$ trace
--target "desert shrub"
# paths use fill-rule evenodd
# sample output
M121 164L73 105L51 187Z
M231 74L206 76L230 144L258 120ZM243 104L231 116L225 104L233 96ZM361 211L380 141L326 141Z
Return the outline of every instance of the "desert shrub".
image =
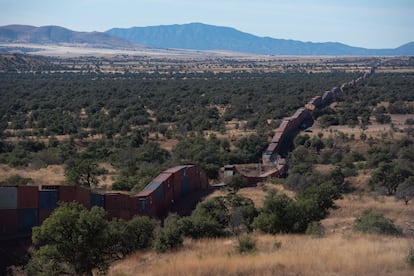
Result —
M274 242L273 247L275 250L279 250L281 248L282 244L282 242L277 240L277 241Z
M171 249L177 248L183 244L183 233L181 225L181 219L176 215L169 215L164 222L164 228L159 228L157 232L155 233L154 248L157 253L161 253Z
M256 240L250 236L245 236L239 239L238 252L242 254L253 253L256 251Z
M236 193L239 189L247 186L247 181L242 175L238 174L235 175L226 177L225 177L224 181L230 191Z
M308 235L310 235L313 237L320 238L324 236L325 234L325 229L323 225L319 222L314 221L310 223L309 223L305 233Z
M410 125L414 125L414 119L410 118L408 118L407 120L406 118L405 124Z
M391 220L387 218L381 213L377 212L373 210L365 210L360 217L355 220L353 227L355 231L367 233L381 234L392 235L401 235L402 233L401 229L394 224Z
M218 237L226 235L225 229L228 224L228 218L229 210L226 205L226 201L224 197L216 197L209 200L199 203L196 208L189 217L182 219L181 225L184 235L192 238L213 237Z

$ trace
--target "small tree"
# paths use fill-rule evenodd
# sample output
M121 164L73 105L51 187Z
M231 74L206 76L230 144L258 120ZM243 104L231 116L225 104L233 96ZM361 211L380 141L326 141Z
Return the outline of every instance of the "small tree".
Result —
M33 228L32 240L35 246L39 246L38 250L34 251L33 255L28 265L27 269L28 275L37 275L50 272L58 272L54 275L61 274L74 274L78 275L83 274L92 275L92 270L95 268L105 271L108 267L108 262L110 259L110 252L108 251L109 239L108 223L105 218L105 212L102 208L94 207L89 211L85 209L80 205L75 203L65 203L55 210L51 216L43 222L41 226Z
M397 187L397 190L395 195L397 199L400 199L404 201L405 205L408 205L408 203L413 197L414 199L414 176L410 176L402 183Z
M99 174L98 164L92 160L86 159L76 159L78 160L73 160L69 162L65 170L65 174L68 182L78 185L92 188L97 186L99 182L97 177Z
M231 192L236 193L237 193L239 189L246 186L247 185L247 181L246 180L242 175L238 174L235 175L224 178L226 179L224 180Z
M175 215L169 215L164 222L164 227L159 229L158 230L155 235L154 248L156 252L161 253L174 248L181 246L183 243L183 232L179 216Z

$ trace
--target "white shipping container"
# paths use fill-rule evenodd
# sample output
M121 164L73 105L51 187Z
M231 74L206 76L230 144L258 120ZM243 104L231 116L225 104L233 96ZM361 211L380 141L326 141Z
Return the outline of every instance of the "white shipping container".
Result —
M17 209L17 205L18 201L17 196L17 187L0 187L0 208L1 210L12 209Z

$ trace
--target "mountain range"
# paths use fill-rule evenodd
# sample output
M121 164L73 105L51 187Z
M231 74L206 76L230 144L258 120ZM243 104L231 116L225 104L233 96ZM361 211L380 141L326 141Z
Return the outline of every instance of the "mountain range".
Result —
M38 27L19 25L12 25L0 27L0 43L27 43L50 44L59 43L86 44L90 46L119 49L135 49L145 47L165 48L169 49L206 50L222 50L253 54L270 55L302 55L363 56L409 56L414 55L414 41L393 49L370 49L349 46L338 42L327 42L321 43L305 42L267 37L260 37L237 30L233 28L209 25L198 23L189 24L123 28L114 28L104 32L76 32L57 26L48 26Z

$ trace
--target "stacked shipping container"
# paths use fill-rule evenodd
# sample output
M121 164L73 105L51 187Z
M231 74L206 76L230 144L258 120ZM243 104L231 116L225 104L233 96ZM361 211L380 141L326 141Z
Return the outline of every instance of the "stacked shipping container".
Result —
M0 187L0 216L1 220L0 227L0 234L4 235L17 233L18 227L17 193L17 187Z
M71 202L75 201L81 204L86 208L90 208L93 206L103 207L106 211L109 219L119 218L127 220L136 215L161 216L175 200L185 194L197 189L208 187L207 179L204 173L198 166L192 165L186 165L168 169L160 174L138 194L133 196L119 193L111 193L101 194L93 193L88 189L77 186L56 186L46 185L41 187L35 186L0 187L0 236L8 236L20 233L27 233L31 231L32 227L40 224L52 214L53 210L57 208L59 202Z

